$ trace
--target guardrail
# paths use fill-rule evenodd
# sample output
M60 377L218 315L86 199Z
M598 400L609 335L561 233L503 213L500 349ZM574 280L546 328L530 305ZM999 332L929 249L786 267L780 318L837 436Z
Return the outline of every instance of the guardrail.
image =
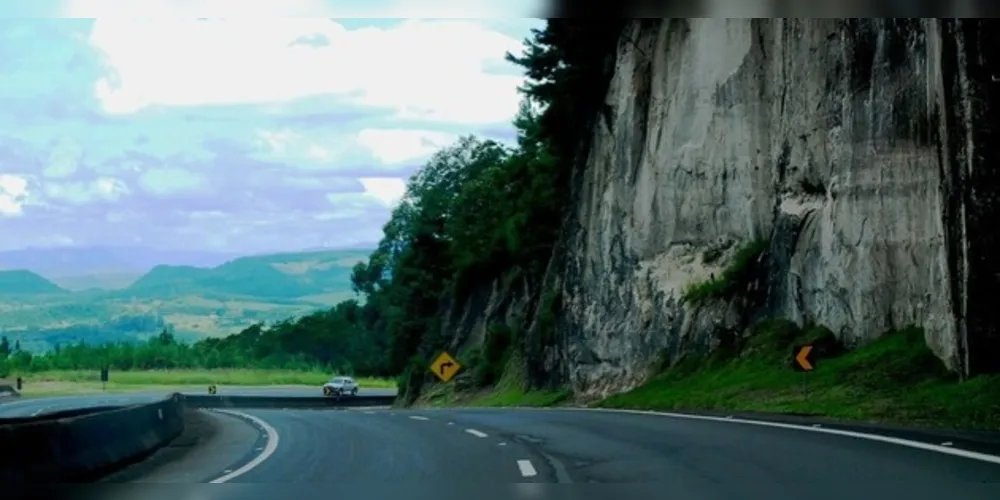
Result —
M0 484L89 482L128 464L142 459L180 435L184 428L184 412L186 408L339 408L385 406L393 404L396 396L290 397L260 396L219 396L174 394L159 402L123 407L95 407L74 409L32 417L0 419Z
M184 395L183 400L188 407L195 408L211 409L224 408L243 409L260 408L264 409L283 408L339 408L385 406L392 405L395 400L396 396L344 396L339 398L333 397L294 397L272 396L227 396L213 395Z
M174 394L161 402L119 408L82 409L25 419L11 419L0 422L0 484L86 482L94 480L121 466L143 458L179 435L184 427L184 403L181 394Z

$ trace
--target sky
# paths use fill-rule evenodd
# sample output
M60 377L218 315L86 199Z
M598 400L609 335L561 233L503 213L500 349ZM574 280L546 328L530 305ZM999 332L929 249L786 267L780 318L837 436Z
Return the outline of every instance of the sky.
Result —
M376 243L393 205L403 193L405 182L434 152L469 133L509 141L523 80L520 69L504 61L506 51L518 53L530 29L543 24L533 19L356 19L243 17L226 19L167 16L145 19L116 16L96 18L0 19L0 236L0 250L31 247L113 245L251 253Z

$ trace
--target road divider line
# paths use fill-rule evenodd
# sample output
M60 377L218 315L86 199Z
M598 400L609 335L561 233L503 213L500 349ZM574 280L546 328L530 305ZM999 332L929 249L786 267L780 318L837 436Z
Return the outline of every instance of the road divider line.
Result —
M533 477L537 475L537 472L530 460L517 460L517 464L521 474L524 477Z
M488 437L488 435L480 431L473 429L465 429L465 432L472 435L480 438L484 438Z
M413 415L415 416L409 416L409 418L414 420L425 421L430 420L426 417L420 416Z
M235 470L215 479L209 482L214 484L225 483L245 474L258 466L270 457L277 449L279 441L279 436L276 430L260 418L241 412L229 410L214 410L218 412L249 420L255 424L266 433L267 442L262 452L245 465Z

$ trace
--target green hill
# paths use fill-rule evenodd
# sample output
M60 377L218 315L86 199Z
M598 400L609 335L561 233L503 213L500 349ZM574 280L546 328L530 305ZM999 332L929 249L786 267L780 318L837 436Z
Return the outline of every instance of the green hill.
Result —
M35 273L27 270L4 270L0 272L0 294L9 295L35 295L58 294L70 293L68 291L56 285L50 281Z

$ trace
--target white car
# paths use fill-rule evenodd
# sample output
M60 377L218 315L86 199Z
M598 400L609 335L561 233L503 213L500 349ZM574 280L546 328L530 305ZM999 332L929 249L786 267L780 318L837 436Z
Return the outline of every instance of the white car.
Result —
M359 388L358 384L350 377L335 377L323 385L323 394L327 396L339 396L347 394L353 396L357 395Z

